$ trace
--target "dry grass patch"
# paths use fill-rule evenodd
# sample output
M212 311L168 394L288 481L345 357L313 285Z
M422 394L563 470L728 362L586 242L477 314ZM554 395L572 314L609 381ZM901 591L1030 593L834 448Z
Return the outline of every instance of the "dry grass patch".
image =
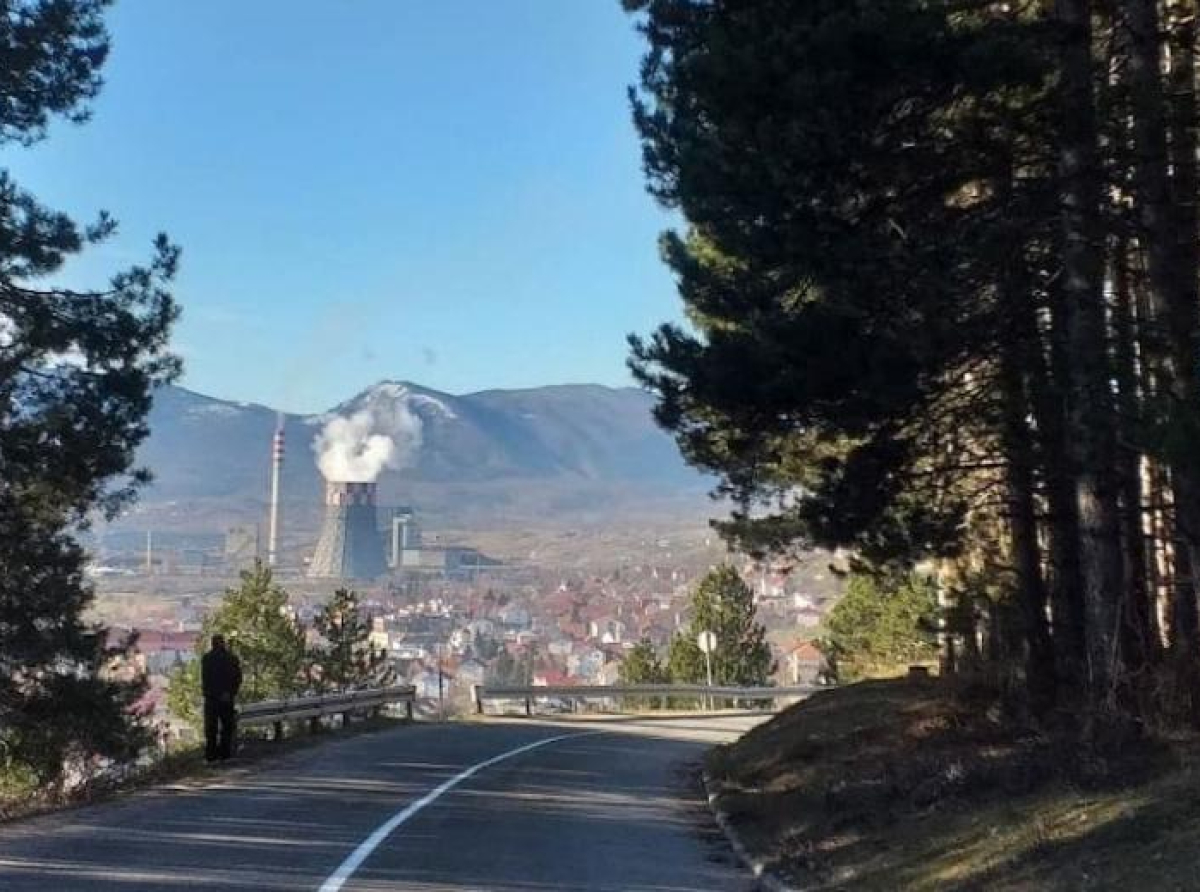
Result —
M819 694L712 754L708 765L721 799L749 846L802 888L872 890L984 890L1124 889L1132 882L1161 890L1200 889L1200 776L1193 767L1200 746L1191 739L1164 744L1142 739L1117 739L1099 748L1082 746L1069 734L1046 734L1011 720L1001 721L999 711L978 693L939 679L871 681Z

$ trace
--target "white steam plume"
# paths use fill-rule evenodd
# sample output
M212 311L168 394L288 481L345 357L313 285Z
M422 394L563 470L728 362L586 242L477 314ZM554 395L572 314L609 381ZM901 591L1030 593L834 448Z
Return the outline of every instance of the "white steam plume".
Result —
M422 424L420 417L411 411L404 400L386 401L372 400L365 407L348 416L336 416L329 420L313 442L319 469L327 480L343 482L374 482L385 468L397 469L410 464L421 444Z

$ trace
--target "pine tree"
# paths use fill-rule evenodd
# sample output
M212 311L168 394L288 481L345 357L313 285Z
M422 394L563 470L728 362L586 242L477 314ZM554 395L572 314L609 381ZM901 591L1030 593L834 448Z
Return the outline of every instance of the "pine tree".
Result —
M692 463L721 476L719 491L738 505L719 529L734 545L756 553L819 545L854 548L871 565L902 565L959 554L980 501L1004 501L1017 521L1005 545L1026 568L1010 593L1022 606L1029 686L1053 690L1054 653L1042 616L1047 596L1038 553L1037 469L1026 421L1034 403L1049 401L1029 370L1045 348L1041 326L1049 291L1046 258L1064 239L1053 210L1058 176L1048 145L1054 111L1047 39L1025 14L994 6L890 0L869 4L839 2L711 4L651 0L637 4L650 46L634 108L653 194L682 212L689 229L664 236L664 256L676 275L692 327L663 326L649 339L634 338L632 366L637 377L659 396L657 415Z
M824 621L825 634L818 644L830 663L837 667L840 680L848 681L877 672L893 673L913 663L931 660L937 656L936 628L937 606L935 588L929 580L912 574L879 576L856 572L849 579L844 593Z
M533 661L532 654L525 654L515 659L507 649L501 649L488 673L488 683L497 686L526 687L532 684L533 672Z
M166 288L176 269L179 251L160 235L150 263L115 273L105 288L83 291L60 288L50 282L66 260L113 234L116 224L105 212L86 228L42 204L0 170L0 768L27 773L42 782L59 782L69 761L77 766L92 764L95 756L128 759L146 742L145 728L134 706L143 690L140 680L110 669L129 644L110 641L105 629L83 618L94 594L84 575L85 556L75 537L96 516L111 518L130 502L148 472L133 468L134 450L147 434L146 418L154 388L176 376L179 362L167 352L168 335L177 310ZM102 17L108 0L15 0L0 9L0 144L32 145L44 137L53 117L83 122L98 91L109 41Z
M716 474L736 509L717 527L733 545L758 554L822 545L849 548L868 566L900 573L931 558L972 584L949 591L959 643L993 677L1018 676L1033 712L1075 715L1086 732L1149 709L1200 723L1200 507L1200 162L1197 155L1196 0L1044 0L1028 4L941 0L698 2L694 0L625 0L648 43L639 85L631 97L651 193L682 216L684 227L663 237L664 259L675 273L689 322L632 339L632 371L658 398L656 414L691 463ZM669 661L681 672L696 672L696 647L681 635Z
M384 655L373 651L370 642L371 626L362 614L356 592L342 588L335 591L330 601L325 604L313 621L313 627L322 640L310 653L312 672L319 680L320 686L326 690L339 690L362 686L379 681L384 664Z
M501 646L490 636L484 636L481 631L476 631L472 641L472 650L475 658L484 662L488 662L495 658L499 652Z
M1119 9L1130 36L1127 60L1132 160L1130 178L1145 257L1145 317L1139 345L1150 373L1148 408L1153 430L1148 449L1170 468L1177 540L1175 555L1176 596L1170 605L1172 641L1181 690L1195 691L1200 657L1200 618L1196 602L1200 569L1200 463L1195 445L1200 437L1200 379L1195 361L1200 347L1200 313L1196 216L1197 168L1195 127L1194 12L1181 3L1169 3L1164 23L1157 0L1124 0ZM1148 633L1136 628L1125 651L1129 655ZM1170 69L1164 63L1164 35L1169 26ZM1195 721L1200 722L1199 701L1192 707Z
M619 667L619 678L621 683L627 685L665 683L668 679L667 670L662 664L652 644L646 640L642 640L625 655Z
M668 666L672 681L679 683L704 683L706 679L705 658L698 645L699 633L706 631L714 633L717 643L711 658L713 683L719 685L766 685L775 668L763 625L757 621L753 593L734 567L726 564L713 569L701 579L692 597L688 630L675 636L670 647Z
M1123 571L1119 534L1116 432L1102 295L1104 284L1101 190L1103 186L1096 104L1093 10L1091 0L1060 0L1053 8L1060 38L1059 139L1058 159L1063 201L1063 303L1068 361L1068 413L1079 520L1086 650L1087 688L1093 709L1107 712L1113 705L1119 671L1116 640Z
M666 669L671 681L678 684L704 684L707 680L707 669L704 655L699 647L697 638L692 636L690 630L676 633L672 638L669 645ZM714 683L716 678L714 673Z

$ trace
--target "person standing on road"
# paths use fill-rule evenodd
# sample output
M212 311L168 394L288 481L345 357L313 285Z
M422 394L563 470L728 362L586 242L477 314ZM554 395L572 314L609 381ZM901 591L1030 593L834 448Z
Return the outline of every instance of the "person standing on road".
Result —
M240 661L229 649L223 636L218 634L212 636L210 649L201 659L202 688L204 704L205 757L207 761L225 760L231 758L233 751L236 719L235 700L242 681Z

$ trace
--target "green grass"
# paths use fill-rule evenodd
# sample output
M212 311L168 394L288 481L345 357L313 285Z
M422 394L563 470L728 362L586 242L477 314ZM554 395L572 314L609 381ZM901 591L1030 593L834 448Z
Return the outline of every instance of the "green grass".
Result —
M721 799L751 850L764 856L799 888L942 892L946 890L1124 890L1134 887L1159 890L1200 889L1200 747L1192 740L1132 745L1107 758L1092 755L1068 741L1005 726L958 696L949 681L871 681L817 695L711 755L709 768Z

